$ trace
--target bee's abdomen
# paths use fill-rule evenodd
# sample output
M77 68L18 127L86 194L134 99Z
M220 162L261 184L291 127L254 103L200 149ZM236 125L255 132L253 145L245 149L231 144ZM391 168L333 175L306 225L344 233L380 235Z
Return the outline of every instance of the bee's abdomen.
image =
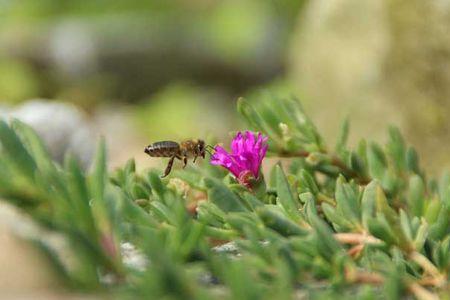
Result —
M146 147L144 151L150 156L153 157L171 157L179 154L179 150L180 148L178 143L171 141L163 141L161 142L157 142L150 145Z

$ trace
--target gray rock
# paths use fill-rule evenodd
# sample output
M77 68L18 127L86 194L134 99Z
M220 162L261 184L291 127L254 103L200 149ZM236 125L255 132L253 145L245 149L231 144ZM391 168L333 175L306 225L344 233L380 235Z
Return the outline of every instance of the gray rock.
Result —
M91 162L95 148L95 135L87 120L80 110L73 105L65 103L55 102L51 102L37 99L29 101L20 106L15 108L5 107L0 107L0 116L9 120L16 118L29 125L34 129L43 140L48 148L53 158L61 163L66 152L71 152L78 158L83 167L87 168Z
M143 272L148 267L149 263L148 259L147 259L143 253L132 244L128 242L125 242L121 243L120 247L122 258L123 263L128 267Z
M214 247L212 250L215 252L220 253L232 254L237 255L239 254L239 250L236 244L237 243L231 242Z

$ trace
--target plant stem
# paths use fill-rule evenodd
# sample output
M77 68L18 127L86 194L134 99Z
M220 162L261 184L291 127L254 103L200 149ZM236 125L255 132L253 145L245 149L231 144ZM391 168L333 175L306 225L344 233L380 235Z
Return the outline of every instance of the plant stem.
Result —
M436 284L441 287L445 282L444 276L440 273L438 269L430 262L428 258L421 254L421 253L414 251L409 256L410 258L420 266L421 266L424 271L431 275L431 276L437 280Z
M371 182L371 178L359 173L348 167L346 163L340 159L337 155L328 153L324 151L320 153L330 156L329 157L330 164L340 169L345 176L347 177L356 179L361 185L366 185ZM276 153L279 157L289 158L298 157L307 158L311 153L311 152L301 150L297 152L290 152L284 151Z
M365 245L363 244L358 244L354 246L347 251L347 254L352 257L355 258L361 253L364 248Z
M347 281L351 283L363 283L379 285L383 283L384 281L384 277L380 274L373 272L361 271L353 269L347 269L346 272L345 276Z
M351 270L346 270L346 280L351 283L363 283L367 284L380 285L384 283L385 279L381 274L372 272ZM412 282L407 285L407 288L410 293L414 295L417 299L422 300L439 300L439 296L429 291L425 288L416 282Z
M408 285L408 289L417 299L422 300L439 300L439 297L435 294L429 291L417 283L410 283L412 284Z
M334 238L339 242L345 244L378 244L382 243L382 240L376 238L370 235L359 233L336 233L335 235L334 233Z
M340 158L335 155L331 155L331 164L341 169L345 175L346 175L357 180L358 180L359 184L366 185L371 182L371 178L367 178L367 177L361 174L359 174L355 171L347 166Z

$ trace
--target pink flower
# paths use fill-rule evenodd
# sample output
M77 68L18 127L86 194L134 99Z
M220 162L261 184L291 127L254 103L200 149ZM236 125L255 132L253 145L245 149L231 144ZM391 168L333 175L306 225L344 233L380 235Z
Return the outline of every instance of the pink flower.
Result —
M248 186L251 179L258 179L260 167L266 153L268 147L267 142L268 138L259 133L258 133L256 138L254 132L246 131L243 135L240 131L233 140L231 144L231 153L229 153L223 148L219 146L215 146L215 151L211 158L211 164L223 166L233 174L241 184Z

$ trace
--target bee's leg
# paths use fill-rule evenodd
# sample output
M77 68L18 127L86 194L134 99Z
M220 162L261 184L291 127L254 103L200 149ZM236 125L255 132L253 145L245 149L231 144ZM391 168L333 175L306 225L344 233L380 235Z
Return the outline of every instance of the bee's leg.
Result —
M175 157L174 155L173 157L171 157L166 168L164 173L163 176L160 177L163 178L169 175L170 172L172 168Z
M198 157L198 155L195 155L193 161L194 164L195 162Z
M186 167L187 163L187 158L186 155L183 159L183 164L184 162L183 169Z

